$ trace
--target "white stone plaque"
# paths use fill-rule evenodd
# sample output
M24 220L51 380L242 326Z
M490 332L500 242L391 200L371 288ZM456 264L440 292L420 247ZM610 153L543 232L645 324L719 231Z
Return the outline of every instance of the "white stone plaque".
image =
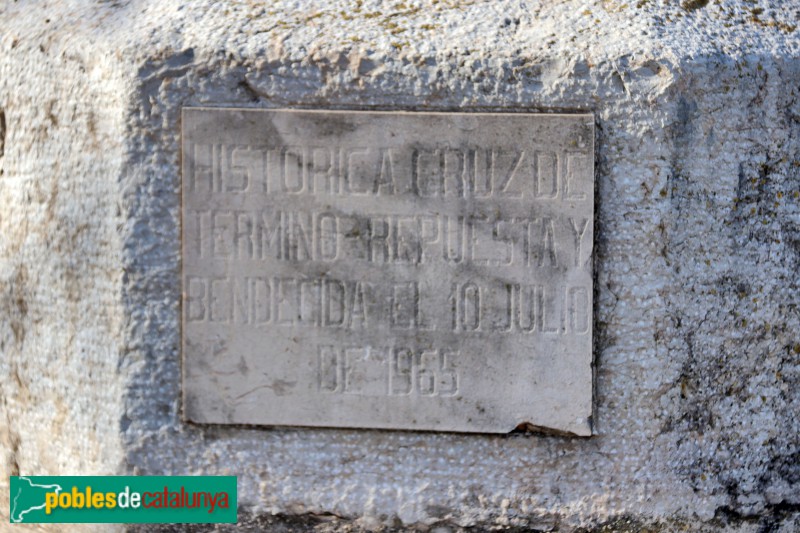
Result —
M592 115L377 112L185 108L182 117L182 286L183 411L187 421L202 423L380 428L503 433L519 427L537 427L583 436L591 435L592 393L592 289L594 122Z

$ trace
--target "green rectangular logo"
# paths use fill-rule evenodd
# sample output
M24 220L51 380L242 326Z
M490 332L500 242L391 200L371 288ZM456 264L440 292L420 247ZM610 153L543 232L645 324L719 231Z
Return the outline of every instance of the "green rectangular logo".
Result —
M237 482L235 476L11 476L10 481L10 523L237 523Z

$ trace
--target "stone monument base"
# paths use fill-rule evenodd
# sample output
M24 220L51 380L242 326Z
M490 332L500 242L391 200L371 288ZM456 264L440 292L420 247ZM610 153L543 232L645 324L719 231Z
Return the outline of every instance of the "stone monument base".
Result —
M797 273L800 269L800 53L793 11L744 2L468 3L319 2L312 5L119 0L112 2L8 3L0 14L0 352L0 521L6 523L9 475L220 474L239 476L240 517L251 530L457 530L631 531L793 531L800 528L800 395L800 296ZM281 428L186 423L182 416L180 305L181 108L216 107L495 112L592 113L595 118L595 169L593 355L595 370L593 436L586 438L523 432L500 435L378 430ZM109 526L51 526L50 531L109 531Z

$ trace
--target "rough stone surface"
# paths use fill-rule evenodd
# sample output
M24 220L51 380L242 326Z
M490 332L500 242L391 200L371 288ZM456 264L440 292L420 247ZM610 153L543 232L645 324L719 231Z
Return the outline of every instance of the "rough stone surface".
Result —
M186 420L201 423L400 429L500 433L531 426L582 436L591 436L592 394L592 255L594 124L592 115L382 112L184 108L182 114L182 312L183 412Z
M798 529L800 468L800 350L797 273L800 268L800 119L797 2L655 2L402 2L234 3L145 1L83 2L7 2L0 10L0 147L0 484L11 474L216 473L240 475L240 499L254 529L278 516L286 528L321 528L314 517L332 517L351 528L525 527L546 530L681 530L792 531ZM181 106L221 104L273 108L287 106L435 110L578 110L594 112L597 121L595 281L596 436L580 440L538 435L482 436L379 431L197 427L181 423L179 344L179 147ZM6 521L7 503L0 502L0 520Z

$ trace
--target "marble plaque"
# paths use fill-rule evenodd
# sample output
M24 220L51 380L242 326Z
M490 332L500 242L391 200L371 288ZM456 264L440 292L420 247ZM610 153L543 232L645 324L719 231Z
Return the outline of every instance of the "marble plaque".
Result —
M594 120L591 114L431 113L184 108L182 116L182 286L183 409L185 420L200 423L309 426L505 433L518 428L542 428L581 436L591 435L592 395Z

